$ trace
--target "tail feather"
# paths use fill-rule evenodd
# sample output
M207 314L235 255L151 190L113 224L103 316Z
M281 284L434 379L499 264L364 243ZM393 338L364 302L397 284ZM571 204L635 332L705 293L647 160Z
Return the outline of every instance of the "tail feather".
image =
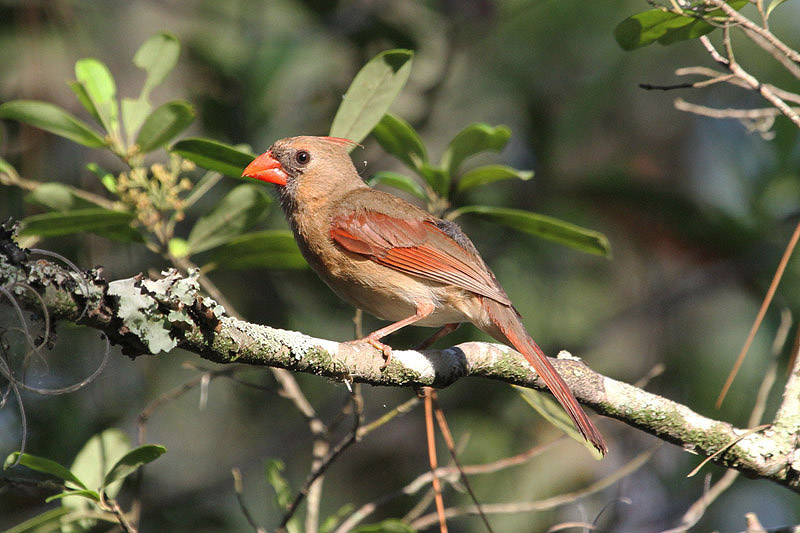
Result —
M543 380L555 397L564 408L583 437L588 441L599 451L604 455L608 450L607 445L599 431L591 421L575 398L568 386L548 360L545 354L528 333L513 307L504 305L487 298L483 298L483 304L493 324L483 329L488 333L502 342L510 344L520 352Z

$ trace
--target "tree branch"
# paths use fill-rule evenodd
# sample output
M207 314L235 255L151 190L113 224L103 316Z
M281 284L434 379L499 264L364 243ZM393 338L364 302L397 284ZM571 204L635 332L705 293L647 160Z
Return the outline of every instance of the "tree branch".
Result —
M154 281L139 276L107 282L96 269L81 272L70 270L48 260L32 260L12 242L10 232L0 233L0 282L21 306L35 313L44 314L43 305L51 318L81 324L103 331L113 343L121 345L123 353L132 357L167 352L179 347L221 364L237 363L281 368L323 376L330 379L396 387L421 386L445 387L464 377L482 377L545 391L543 383L519 354L506 346L470 341L444 350L397 350L384 370L382 355L368 344L356 345L313 338L294 331L281 330L232 318L213 300L200 294L196 270L186 278L173 269ZM797 449L797 422L796 401L784 402L779 423L735 441L748 430L703 416L678 403L596 373L564 351L552 362L579 400L605 416L611 417L696 453L707 456L717 454L712 461L752 476L768 479L800 493L800 471L792 461ZM800 382L800 366L794 370L789 390L794 394Z

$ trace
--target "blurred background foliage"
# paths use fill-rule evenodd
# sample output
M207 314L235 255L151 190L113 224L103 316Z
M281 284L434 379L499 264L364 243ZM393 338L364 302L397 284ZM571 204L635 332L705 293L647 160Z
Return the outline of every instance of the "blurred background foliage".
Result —
M659 364L665 367L646 387L709 416L744 425L763 374L781 308L800 316L799 260L792 261L765 323L722 410L714 410L714 400L742 344L798 216L800 153L797 128L779 117L772 141L747 131L740 123L697 117L673 109L674 92L642 91L638 83L675 83L674 68L711 62L696 40L623 52L612 35L620 20L647 7L644 2L409 1L171 1L4 0L0 4L0 102L24 98L53 102L87 118L67 86L76 59L97 56L113 71L120 95L135 97L145 75L129 61L144 39L161 29L174 33L184 46L176 71L151 96L156 105L179 98L195 104L199 118L187 133L250 146L258 154L279 137L326 133L346 88L359 68L378 52L395 47L415 50L412 74L391 111L416 127L436 161L455 133L474 121L508 125L514 133L505 152L478 157L473 163L500 163L536 171L531 181L507 181L469 191L461 202L532 209L605 233L612 245L611 261L464 216L459 219L520 310L531 333L549 354L567 348L601 373L633 383ZM308 468L311 439L302 416L281 397L222 379L211 382L204 410L196 390L165 406L150 419L147 441L166 445L168 452L144 472L142 531L241 531L248 527L236 504L230 469L242 469L246 499L258 522L272 528L280 518L262 471L267 458L282 459L292 488L300 486ZM25 394L29 451L68 464L91 434L116 425L135 435L135 417L149 402L192 377L206 364L190 353L129 361L115 351L103 375L79 392L54 398ZM602 511L599 523L609 531L657 531L669 528L703 492L703 477L685 478L699 459L665 444L645 467L604 491L553 511L492 516L497 531L536 531L561 521L592 520ZM308 270L214 272L211 277L247 320L339 340L353 338L352 309L338 299ZM463 441L463 463L485 462L514 454L558 437L508 386L468 379L439 394L454 433ZM405 484L428 468L422 414L416 410L371 434L332 466L325 480L323 517L349 503L358 506ZM486 503L539 499L576 489L612 472L656 441L613 420L599 420L613 452L598 463L577 443L567 443L515 470L473 479L479 500ZM103 188L85 165L91 160L116 173L124 170L118 159L15 122L3 121L1 154L26 178L63 182L101 193ZM796 496L767 482L742 479L705 513L696 531L742 529L744 512L756 512L766 528L800 522ZM108 280L165 268L165 261L141 247L86 235L46 239L42 245L82 266L101 265ZM90 374L102 355L97 333L61 324L56 348L27 371L39 386L69 384ZM0 529L42 511L40 492L0 487ZM302 375L297 378L323 417L331 418L347 400L345 386ZM688 100L715 107L761 105L755 95L720 86L680 94ZM363 174L404 168L370 138L353 155ZM18 412L8 404L0 412L0 457L18 448L22 430ZM365 389L368 421L414 394L411 390ZM39 212L16 187L1 187L0 218L21 218ZM797 49L798 4L786 2L770 28ZM788 80L761 51L742 46L736 57L776 83ZM184 232L239 182L223 179L177 227ZM373 519L401 516L414 502L402 499L380 509ZM412 328L391 339L394 346L410 346L429 332ZM453 531L482 531L477 518L460 518L451 523ZM273 206L260 228L285 228L282 214ZM481 336L465 326L447 339L447 345ZM253 368L244 377L272 386L267 372ZM465 496L450 490L444 496L449 505L469 503ZM723 471L708 465L703 472L717 479ZM774 411L780 386L769 402ZM368 316L365 330L378 325Z

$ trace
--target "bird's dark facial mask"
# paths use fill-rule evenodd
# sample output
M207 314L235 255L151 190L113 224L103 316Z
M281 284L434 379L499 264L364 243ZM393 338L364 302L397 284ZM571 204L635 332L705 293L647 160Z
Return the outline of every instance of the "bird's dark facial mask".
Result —
M282 186L286 185L288 177L280 162L274 158L271 151L267 151L252 161L243 171L242 176L251 178L266 182L273 183Z

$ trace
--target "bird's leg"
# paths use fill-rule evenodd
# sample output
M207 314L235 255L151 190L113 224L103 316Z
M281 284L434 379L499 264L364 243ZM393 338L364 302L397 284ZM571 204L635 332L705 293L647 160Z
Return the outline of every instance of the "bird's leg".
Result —
M434 311L435 307L431 302L426 304L418 304L414 315L407 317L377 330L369 334L363 338L352 342L366 342L382 352L385 360L381 368L386 368L391 360L392 348L379 341L384 337L406 326L414 323L427 317Z
M446 324L427 338L414 347L414 350L422 350L427 348L443 337L456 330L462 324L458 323L450 323Z

